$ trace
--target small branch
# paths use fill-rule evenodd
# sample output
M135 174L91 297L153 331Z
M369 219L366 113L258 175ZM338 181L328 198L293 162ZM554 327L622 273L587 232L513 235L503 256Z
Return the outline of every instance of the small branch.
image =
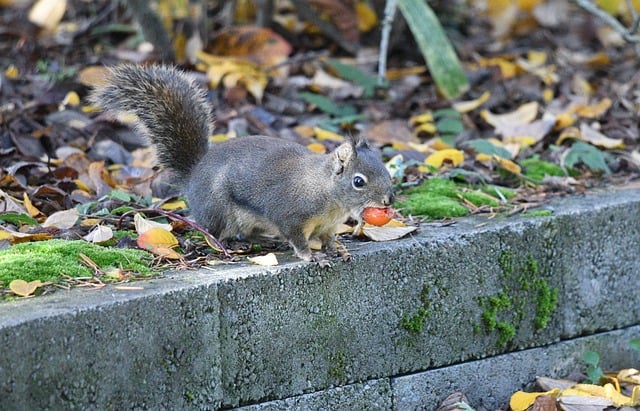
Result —
M628 7L633 18L633 22L630 28L625 27L624 25L613 16L600 8L589 0L574 0L577 5L598 18L607 24L624 38L628 42L634 44L637 55L640 55L640 36L637 35L638 28L640 25L640 20L635 9L629 0L626 1Z
M208 240L212 244L218 247L218 251L222 252L226 257L230 258L231 256L225 246L215 237L211 234L203 227L195 222L175 213L157 208L147 208L145 209L139 209L131 210L123 214L118 221L117 227L120 227L124 218L128 215L137 212L152 212L183 222L197 231L201 232Z
M379 54L378 71L378 86L383 86L386 75L386 67L388 50L390 33L392 29L392 24L397 7L397 0L387 0L385 5L384 16L382 23L381 38Z

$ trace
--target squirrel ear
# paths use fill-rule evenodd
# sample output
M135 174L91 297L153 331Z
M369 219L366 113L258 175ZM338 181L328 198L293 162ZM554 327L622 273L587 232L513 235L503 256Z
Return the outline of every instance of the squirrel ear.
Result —
M349 139L336 148L333 154L335 161L335 170L336 174L341 174L344 169L346 164L356 157L357 154L355 141L351 137Z

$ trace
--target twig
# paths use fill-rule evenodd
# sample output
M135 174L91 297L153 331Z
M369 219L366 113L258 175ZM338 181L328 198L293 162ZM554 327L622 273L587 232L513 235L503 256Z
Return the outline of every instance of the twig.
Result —
M635 9L629 0L626 1L628 7L633 18L633 22L630 28L625 27L624 25L613 16L600 8L589 0L574 0L577 5L598 18L607 24L624 38L628 42L633 44L636 52L640 57L640 36L636 35L640 24L640 20Z
M385 5L384 16L382 23L381 40L380 44L378 68L378 78L377 80L378 86L383 86L386 75L386 66L389 42L390 33L392 29L392 24L397 7L397 0L387 0Z
M225 246L215 237L211 234L203 227L195 222L175 213L157 208L148 208L144 209L137 209L131 210L123 214L118 221L117 227L120 227L124 218L128 215L137 212L153 212L182 222L188 225L197 231L201 232L209 241L211 243L215 245L226 257L230 258L231 256Z

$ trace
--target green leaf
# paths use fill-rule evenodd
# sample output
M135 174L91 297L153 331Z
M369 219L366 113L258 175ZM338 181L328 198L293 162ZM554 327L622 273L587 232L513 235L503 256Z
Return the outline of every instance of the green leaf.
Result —
M377 85L377 77L375 76L368 75L357 68L353 66L345 64L333 59L329 59L325 62L336 71L340 77L357 85L364 89L363 97L370 98L374 96Z
M404 17L423 55L432 76L441 93L447 98L456 98L469 89L468 81L454 50L441 25L433 11L424 0L398 0L398 6Z
M573 145L565 158L565 165L570 168L575 168L576 165L581 162L590 169L594 171L602 171L607 174L612 173L606 162L605 155L601 150L590 144L581 141L577 141Z
M0 221L4 221L16 225L21 224L34 225L38 224L37 220L23 213L17 214L19 213L5 213L0 215Z
M583 354L582 359L588 364L594 367L597 367L600 361L600 358L598 353L594 351L588 351Z
M464 131L464 127L461 121L457 119L447 118L442 118L436 122L436 126L438 133L457 136L459 134Z
M640 338L634 338L629 341L629 347L637 351L640 351Z
M308 103L314 105L322 111L339 117L355 115L356 111L355 107L349 105L345 105L339 106L333 101L323 96L314 93L306 92L302 92L297 95Z
M108 194L105 196L108 198L117 199L126 202L128 202L132 200L132 198L130 194L125 192L121 190L113 190Z
M502 147L497 146L486 140L482 139L473 139L464 144L466 144L478 153L486 154L491 156L496 155L503 158L510 159L511 155L509 151Z
M432 116L433 114L434 119L448 118L453 119L458 119L458 120L462 118L462 115L458 111L454 109L449 108L447 109L440 109L432 111Z

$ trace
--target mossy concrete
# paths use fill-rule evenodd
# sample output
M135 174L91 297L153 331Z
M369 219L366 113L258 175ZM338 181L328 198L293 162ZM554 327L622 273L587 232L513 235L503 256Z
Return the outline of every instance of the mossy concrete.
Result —
M112 286L97 290L79 289L0 305L0 391L7 404L17 404L26 409L207 409L228 408L281 400L295 408L296 397L324 401L328 410L334 404L378 404L376 397L385 399L379 409L387 409L389 393L384 382L402 375L415 375L435 369L534 347L544 347L595 332L634 326L640 323L640 290L636 284L640 269L640 190L626 190L558 200L548 206L555 214L548 217L463 218L451 226L427 224L413 237L386 243L349 243L354 261L323 268L280 255L283 265L272 269L233 263L199 271L170 273L166 278L134 283L144 290L119 290ZM509 303L491 311L487 301L499 297ZM547 374L541 362L538 374ZM506 384L499 395L513 388Z

